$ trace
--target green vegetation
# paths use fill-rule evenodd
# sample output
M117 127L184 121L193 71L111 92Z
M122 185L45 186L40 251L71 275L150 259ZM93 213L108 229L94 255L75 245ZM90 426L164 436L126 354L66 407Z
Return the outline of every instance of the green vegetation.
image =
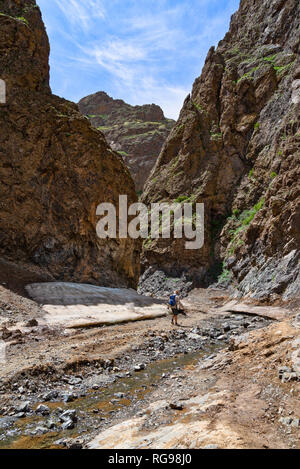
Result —
M249 210L244 210L239 216L236 210L233 213L231 220L234 220L235 224L235 229L230 230L229 233L232 237L230 242L228 246L228 253L229 255L233 254L237 247L245 243L240 238L240 233L244 232L254 218L257 212L263 207L264 203L264 198L261 198L259 202L255 206Z
M191 197L186 196L183 195L179 196L176 200L175 198L174 203L181 203L183 202L188 203L191 199Z
M28 26L29 24L28 20L24 17L16 17L16 19L23 22Z
M274 54L274 55L266 57L263 58L264 61L269 62L270 62L273 66L276 59L277 55L278 54Z
M255 67L253 67L250 71L246 73L237 80L236 83L237 84L243 80L246 79L253 79L253 76L252 76L254 73L259 67L257 66Z
M248 178L251 179L253 176L254 172L254 168L252 168L249 172L248 174Z
M280 150L278 153L278 156L282 156L283 154L284 153Z
M149 238L147 238L144 242L144 246L145 248L149 248L152 242L152 240L150 236Z
M230 255L234 254L235 250L240 246L244 244L244 242L241 238L240 240L238 237L231 241L229 250L228 251L229 255Z
M97 130L103 131L103 132L107 130L111 130L113 128L109 126L99 126L98 128L97 126Z
M14 17L10 15L6 14L2 12L0 12L0 16L5 16L14 20L17 20L22 22L28 26L29 26L29 24L28 20L24 17L22 16L18 17Z
M258 123L257 121L254 125L254 129L257 129L255 130L259 129L260 125L259 121Z
M287 71L294 63L294 61L284 66L274 66L274 69L278 75L282 72Z
M268 57L264 57L263 60L270 63L273 67L277 74L279 74L282 72L287 70L293 65L294 61L293 61L286 65L280 66L275 66L276 58L278 54L274 54L274 55Z
M27 25L25 26L29 26L29 23L27 19L22 16L12 16L8 15L5 13L0 12L0 16L7 16L7 17L12 19L14 20L23 21L21 22Z
M235 47L231 49L228 51L231 55L236 55L240 53L240 49L237 47Z
M206 114L207 114L207 112L203 106L199 104L194 102L193 100L192 102L193 106L200 112L202 112Z
M223 138L223 134L221 132L213 133L211 131L210 135L211 133L211 139L214 140L218 140Z
M224 262L223 264L223 269L221 274L218 278L218 282L220 283L224 283L228 281L232 278L233 275L232 272L225 268Z
M151 135L160 135L160 132L157 130L152 130L144 133L132 135L125 136L124 139L129 140L137 138L141 139L141 138L145 137L149 137Z
M271 171L270 178L273 179L277 176L277 173L273 171L272 173Z
M123 151L118 151L118 153L122 156L129 156L127 152Z

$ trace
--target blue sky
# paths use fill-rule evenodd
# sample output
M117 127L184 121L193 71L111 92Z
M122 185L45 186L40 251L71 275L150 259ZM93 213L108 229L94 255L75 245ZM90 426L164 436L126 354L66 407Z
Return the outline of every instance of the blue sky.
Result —
M105 91L114 98L120 98L133 105L139 104L156 103L162 107L167 117L176 119L186 96L190 91L194 80L200 74L209 47L218 43L228 29L231 14L237 10L240 0L41 0L37 0L43 15L50 41L51 50L50 59L52 91L58 95L76 102L83 97L97 91Z

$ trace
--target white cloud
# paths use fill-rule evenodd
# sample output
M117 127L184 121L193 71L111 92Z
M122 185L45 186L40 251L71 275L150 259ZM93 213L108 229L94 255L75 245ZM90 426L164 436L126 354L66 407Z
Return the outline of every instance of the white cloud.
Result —
M73 25L77 25L81 27L85 30L89 29L93 20L98 19L103 19L105 16L105 9L102 0L55 0L58 6L63 13L66 17Z
M57 5L64 16L63 21L60 15L51 22L56 26L52 30L53 38L61 38L55 52L60 60L60 78L64 85L66 97L76 100L91 92L101 90L107 91L115 98L121 98L132 104L158 103L163 109L167 117L177 118L184 99L191 89L193 81L200 73L208 48L222 37L227 28L229 16L238 0L228 0L224 9L220 8L220 0L182 0L175 6L171 0L56 0L52 3ZM81 75L81 80L75 86L72 82L76 70L84 71ZM39 0L39 3L49 4L49 0ZM211 10L214 4L215 11Z

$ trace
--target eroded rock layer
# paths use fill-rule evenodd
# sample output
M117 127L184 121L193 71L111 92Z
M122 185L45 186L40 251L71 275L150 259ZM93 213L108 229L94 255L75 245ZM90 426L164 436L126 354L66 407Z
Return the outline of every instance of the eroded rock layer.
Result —
M139 256L138 247L133 240L100 240L96 233L96 207L102 202L111 202L118 205L118 194L127 194L130 202L136 201L134 184L120 156L109 147L103 135L98 131L80 114L76 105L51 94L49 86L49 68L48 64L49 44L39 9L34 0L5 0L1 2L0 25L0 76L6 83L6 103L0 105L0 253L4 257L15 261L34 264L56 279L116 286L136 286L139 273Z
M161 108L155 104L139 106L132 106L119 99L115 100L109 96L104 92L98 92L82 99L79 103L79 108L84 115L88 117L93 125L104 133L109 143L115 151L119 151L130 171L135 183L137 192L141 192L146 180L154 166L164 143L175 123L172 119L166 119Z
M195 80L192 92L185 101L179 120L171 133L147 182L143 198L147 204L158 201L205 202L205 245L199 251L186 251L181 240L146 241L144 249L144 281L151 292L151 276L158 268L168 275L189 277L195 283L207 285L220 275L219 280L224 283L232 282L242 294L260 298L269 298L299 296L299 235L300 217L299 176L300 138L300 73L299 44L300 4L298 0L242 0L238 12L233 15L229 31L216 49L212 47L209 51L201 76Z

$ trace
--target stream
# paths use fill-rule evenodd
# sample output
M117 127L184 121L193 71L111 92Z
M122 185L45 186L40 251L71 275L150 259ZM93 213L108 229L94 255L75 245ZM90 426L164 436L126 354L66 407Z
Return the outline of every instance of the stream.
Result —
M202 322L200 327L188 330L179 329L170 331L165 337L152 334L138 347L133 346L127 355L122 355L108 368L86 370L82 373L76 372L61 377L60 381L52 383L46 377L37 377L35 383L38 388L33 396L24 394L18 406L16 394L11 395L10 406L0 418L0 449L19 448L32 449L69 448L76 441L82 446L100 432L113 425L138 414L150 403L153 391L158 388L162 391L161 398L168 400L168 396L164 394L164 380L188 367L193 367L202 359L214 355L228 345L230 339L247 331L263 327L273 321L255 317L249 318L245 315L225 315L225 316ZM27 408L20 410L20 404L24 406L27 401ZM22 381L14 386L20 386Z
M224 344L209 345L205 351L200 351L188 354L182 354L172 358L151 363L145 369L125 378L121 378L106 387L96 390L90 390L87 396L70 403L60 401L43 403L50 409L50 414L44 416L35 414L16 420L11 417L0 417L0 431L6 433L0 444L0 449L19 448L44 449L64 447L61 440L68 438L76 438L91 435L95 432L105 428L117 420L134 415L141 410L145 401L153 389L161 384L165 376L194 365L203 357L213 354L222 348ZM73 429L64 430L58 429L60 425L60 415L67 410L76 410L76 424ZM33 411L42 403L37 402L34 406ZM38 428L42 434L34 434ZM51 423L54 428L49 430Z

